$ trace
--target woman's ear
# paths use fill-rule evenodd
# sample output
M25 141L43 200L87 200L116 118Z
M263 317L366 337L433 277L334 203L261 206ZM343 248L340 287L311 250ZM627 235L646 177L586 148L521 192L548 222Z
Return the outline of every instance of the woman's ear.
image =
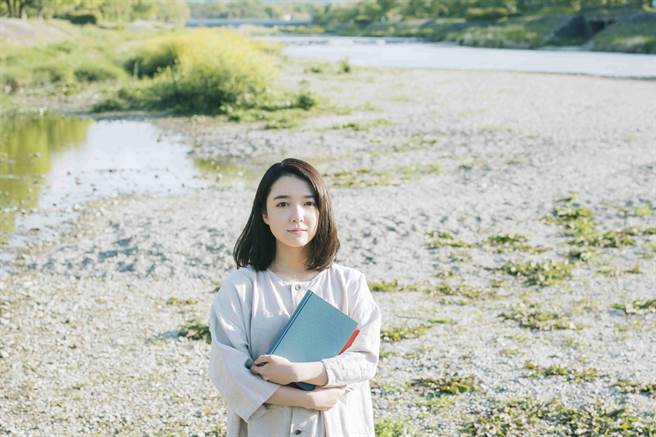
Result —
M262 212L262 219L265 224L269 225L268 220L267 214L266 212Z

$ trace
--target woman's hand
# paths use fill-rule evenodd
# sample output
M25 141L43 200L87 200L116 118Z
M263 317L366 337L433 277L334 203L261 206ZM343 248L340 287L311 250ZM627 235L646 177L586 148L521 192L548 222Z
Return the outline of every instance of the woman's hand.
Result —
M260 375L264 380L282 385L286 385L297 381L297 377L298 377L294 363L281 356L273 355L260 355L253 363L250 369L252 373Z
M311 405L307 408L321 411L325 411L335 406L338 401L346 392L346 386L322 387L317 386L312 392L308 392L311 398Z

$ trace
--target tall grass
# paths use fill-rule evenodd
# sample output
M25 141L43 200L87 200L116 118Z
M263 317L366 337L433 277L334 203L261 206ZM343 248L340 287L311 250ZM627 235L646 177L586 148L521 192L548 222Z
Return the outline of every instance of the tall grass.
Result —
M237 108L270 108L275 105L274 83L279 73L274 58L262 47L256 44L243 35L230 30L193 29L174 32L145 41L130 54L124 64L125 69L141 79L135 87L125 87L95 107L97 111L116 110L159 110L180 113L228 113Z
M275 45L255 42L235 31L208 29L186 29L145 33L88 27L81 29L76 39L29 47L18 46L0 39L0 113L6 112L12 101L18 104L28 95L49 99L86 92L103 98L99 103L90 102L95 111L148 110L188 114L225 114L236 120L249 118L242 112L255 109L262 112L256 119L269 119L272 112L289 109L305 112L319 103L306 89L296 93L278 91L276 87L278 72L276 52L280 49Z

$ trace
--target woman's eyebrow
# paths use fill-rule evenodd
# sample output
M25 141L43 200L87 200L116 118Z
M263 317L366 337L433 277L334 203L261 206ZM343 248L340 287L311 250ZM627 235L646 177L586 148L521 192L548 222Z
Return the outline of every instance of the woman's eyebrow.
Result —
M292 197L288 195L278 195L273 198L273 200L282 199L287 199ZM305 198L309 198L313 199L316 197L313 195L306 195Z

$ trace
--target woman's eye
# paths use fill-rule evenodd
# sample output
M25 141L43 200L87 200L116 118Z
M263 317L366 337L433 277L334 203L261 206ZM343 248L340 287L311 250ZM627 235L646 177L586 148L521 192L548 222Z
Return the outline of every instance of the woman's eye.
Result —
M284 206L288 203L286 202L281 202L276 205L279 207Z
M311 201L306 202L307 205L315 206L315 202Z

